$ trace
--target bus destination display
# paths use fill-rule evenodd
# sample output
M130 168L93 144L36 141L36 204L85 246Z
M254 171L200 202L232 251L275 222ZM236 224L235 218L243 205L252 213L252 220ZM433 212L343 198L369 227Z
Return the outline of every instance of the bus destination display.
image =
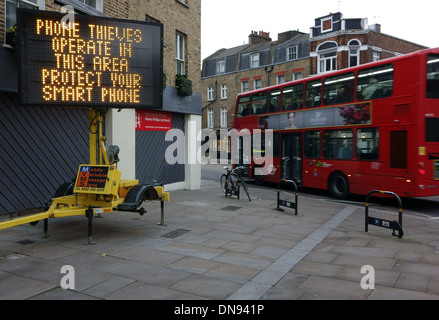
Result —
M20 73L19 81L20 101L22 105L45 105L117 108L162 108L162 25L143 22L119 20L78 15L74 15L74 19L63 21L64 14L32 10L18 10L18 18Z

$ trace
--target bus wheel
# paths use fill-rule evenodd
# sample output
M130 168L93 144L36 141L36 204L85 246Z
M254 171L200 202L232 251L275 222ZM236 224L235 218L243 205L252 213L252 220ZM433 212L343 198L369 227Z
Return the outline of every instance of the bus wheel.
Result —
M328 184L328 189L331 195L335 198L340 199L344 199L348 198L349 194L349 183L347 178L343 173L339 172L335 172L329 177Z

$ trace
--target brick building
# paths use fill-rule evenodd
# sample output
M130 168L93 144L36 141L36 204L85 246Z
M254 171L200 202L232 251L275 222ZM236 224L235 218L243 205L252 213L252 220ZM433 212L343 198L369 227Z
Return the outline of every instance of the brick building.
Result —
M344 18L340 12L316 18L309 34L296 31L290 31L278 34L278 41L273 41L266 32L251 32L248 44L228 49L219 50L203 60L202 83L202 95L203 128L208 128L218 131L232 127L235 97L239 93L290 81L317 74L346 68L427 48L424 46L416 44L385 34L381 33L381 26L377 24L369 26L367 18ZM219 146L223 152L227 148L225 142Z
M310 28L310 52L311 74L316 74L330 71L337 70L384 59L412 52L427 48L424 46L416 44L382 33L380 24L368 25L368 18L351 18L345 19L342 14L339 12L315 19L315 25Z
M185 157L198 148L195 137L189 135L195 130L187 130L191 125L201 129L201 83L200 78L201 0L5 0L0 7L0 149L3 155L0 160L0 214L19 212L39 207L50 198L61 184L75 177L80 163L89 163L89 130L88 108L63 108L62 104L55 107L23 107L18 104L17 65L15 54L6 31L16 24L16 8L27 8L39 10L60 12L64 5L71 5L76 13L92 16L161 23L163 27L163 68L166 79L163 86L161 115L170 120L172 129L179 129L185 133ZM155 180L163 182L168 190L183 188L196 189L200 187L201 169L199 164L182 163L170 164L165 161L165 151L173 143L165 140L166 132L155 129L139 130L137 125L140 114L136 109L114 109L110 104L105 119L105 134L108 139L107 146L118 145L120 149L118 169L122 171L122 178L139 180L140 184L148 184ZM178 93L175 80L177 74L186 75L192 82L192 95L182 97Z
M272 41L268 33L262 31L256 32L252 31L249 36L249 43L238 47L220 50L203 60L202 82L203 128L213 129L218 132L222 129L230 129L233 123L233 117L235 98L238 93L252 90L309 76L309 35L298 31L290 31L279 34L277 41ZM224 152L228 148L225 142L219 146Z

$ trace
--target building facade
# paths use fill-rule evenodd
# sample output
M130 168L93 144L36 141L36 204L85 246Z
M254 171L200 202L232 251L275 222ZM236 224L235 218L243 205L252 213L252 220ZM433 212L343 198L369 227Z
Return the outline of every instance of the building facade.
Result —
M109 104L105 119L106 146L117 145L120 149L118 168L125 179L138 179L140 184L148 184L154 181L163 182L167 190L187 188L196 189L200 188L201 172L200 164L187 161L187 157L198 150L195 134L201 127L201 83L200 78L201 0L127 0L123 1L111 0L5 0L0 8L0 149L4 155L0 160L0 194L0 214L20 212L41 207L44 202L52 198L57 188L63 183L75 177L80 163L89 163L89 109L79 108L63 108L62 104L55 107L20 106L18 99L16 51L10 37L11 31L16 23L16 7L59 12L70 5L77 13L93 16L159 23L163 24L163 104L161 110L150 110L158 121L167 121L167 130L160 129L158 123L154 123L146 129L139 126L146 110L128 109L115 109ZM177 129L184 134L184 150L179 150L185 158L170 164L165 158L166 151L173 143L176 137L166 138L168 129ZM183 96L179 93L176 83L176 75L185 75L191 82L191 94Z
M268 33L262 31L256 32L252 31L249 36L249 44L233 48L220 50L203 60L202 83L203 100L202 98L203 127L215 131L219 138L222 131L231 129L233 123L235 99L237 94L309 76L309 35L296 31L290 31L279 34L277 41L272 41ZM230 151L229 142L218 139L217 144L211 146L212 151L219 151L226 152Z
M420 50L427 48L421 45L412 43L386 34L381 33L381 26L378 24L368 25L368 18L351 18L345 19L342 14L339 12L321 17L315 19L315 25L310 28L310 64L311 74L317 74L352 67L357 65L380 60Z
M384 59L427 48L380 32L382 27L378 24L368 25L368 18L344 18L340 12L321 17L315 19L314 26L310 28L310 33L306 34L298 31L290 31L278 34L278 40L273 42L268 33L262 32L250 32L248 44L228 49L221 49L203 60L202 83L202 100L203 128L212 129L218 133L222 130L232 128L233 122L236 94L290 81L317 74L337 70ZM214 152L217 147L225 152L228 147L226 141L218 143L218 147L211 146Z

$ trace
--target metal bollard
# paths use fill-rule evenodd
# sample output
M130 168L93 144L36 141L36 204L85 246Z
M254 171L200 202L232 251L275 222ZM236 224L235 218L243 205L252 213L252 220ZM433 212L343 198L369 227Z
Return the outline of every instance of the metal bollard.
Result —
M390 229L393 229L392 236L396 236L400 239L402 238L404 233L402 227L402 213L403 211L402 206L402 202L400 198L396 193L388 191L372 190L374 191L370 191L366 197L365 204L365 232L368 232L368 226L369 224ZM393 196L397 199L399 207L399 221L392 221L373 217L369 217L369 200L370 196L375 193L384 194ZM397 230L398 234L397 236L395 232Z
M278 184L277 193L277 206L276 210L280 211L284 211L285 210L279 207L282 206L290 208L295 210L295 214L297 217L298 213L298 189L297 185L294 180L281 179ZM282 182L287 183L292 183L295 189L295 202L292 202L280 199L280 189Z

